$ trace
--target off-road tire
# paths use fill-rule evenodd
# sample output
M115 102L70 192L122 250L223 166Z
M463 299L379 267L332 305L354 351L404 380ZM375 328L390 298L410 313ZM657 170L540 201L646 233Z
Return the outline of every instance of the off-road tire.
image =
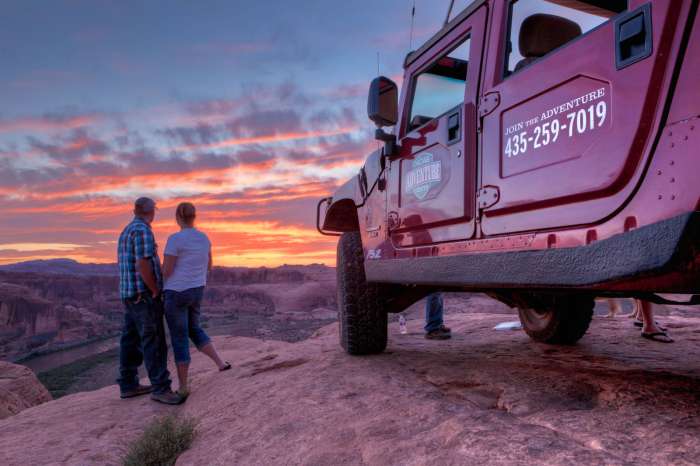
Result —
M361 240L359 232L350 232L342 234L337 247L337 295L338 315L341 345L349 355L363 355L381 353L386 349L387 344L388 316L380 295L381 286L377 284L367 283L364 268L364 258Z
M530 301L530 306L518 308L520 320L526 333L535 341L551 344L568 345L575 344L588 330L593 314L595 303L593 297L574 295L568 296L538 296Z

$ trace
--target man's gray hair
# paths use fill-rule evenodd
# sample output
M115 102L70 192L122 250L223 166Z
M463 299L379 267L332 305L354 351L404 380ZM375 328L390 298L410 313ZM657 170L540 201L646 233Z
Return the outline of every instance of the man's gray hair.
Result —
M149 214L155 211L156 207L155 201L150 198L146 197L141 197L135 201L134 206L134 211L136 215L144 215Z

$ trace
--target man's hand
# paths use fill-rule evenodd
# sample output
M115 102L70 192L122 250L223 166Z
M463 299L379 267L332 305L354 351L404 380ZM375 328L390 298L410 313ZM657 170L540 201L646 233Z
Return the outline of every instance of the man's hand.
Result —
M138 261L138 268L141 276L144 282L151 292L154 299L158 297L160 293L155 277L151 263L150 258L139 258Z

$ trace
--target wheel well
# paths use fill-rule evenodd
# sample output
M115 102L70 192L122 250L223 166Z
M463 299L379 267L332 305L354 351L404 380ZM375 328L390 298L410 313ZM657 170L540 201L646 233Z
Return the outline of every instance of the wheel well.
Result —
M333 203L327 210L323 226L323 229L329 231L342 232L359 231L359 224L356 205L352 199L343 199Z

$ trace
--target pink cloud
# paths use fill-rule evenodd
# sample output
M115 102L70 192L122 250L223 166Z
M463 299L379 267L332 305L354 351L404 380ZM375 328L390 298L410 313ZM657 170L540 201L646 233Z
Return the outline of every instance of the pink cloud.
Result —
M0 133L5 132L39 132L62 131L76 129L98 123L102 120L102 116L95 114L84 114L86 115L66 116L56 116L48 115L36 117L22 117L11 119L0 120Z

